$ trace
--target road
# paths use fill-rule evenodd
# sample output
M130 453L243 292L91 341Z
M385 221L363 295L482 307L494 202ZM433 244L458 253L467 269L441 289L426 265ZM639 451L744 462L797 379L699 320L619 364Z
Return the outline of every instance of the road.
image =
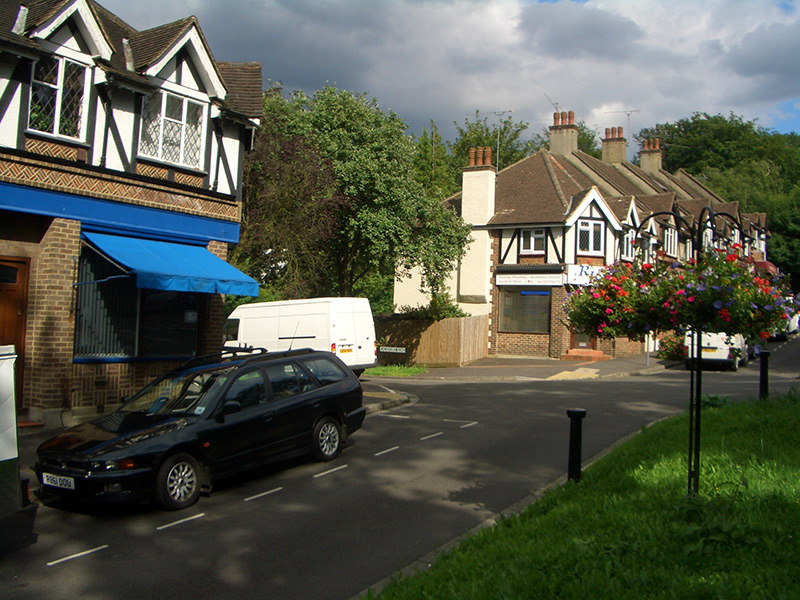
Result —
M57 504L41 507L37 520L38 544L0 559L0 597L7 599L79 598L94 599L172 598L188 595L195 598L348 599L385 578L428 555L513 506L529 503L533 494L562 477L566 470L569 426L567 408L585 407L584 458L588 459L655 420L685 411L689 386L687 371L673 370L650 376L595 380L459 383L392 380L383 384L412 395L415 401L387 412L371 415L336 462L322 464L303 459L259 470L216 487L214 493L186 511L170 513L147 507L73 507ZM753 399L760 389L757 363L734 373L705 372L704 392ZM770 357L770 390L774 395L796 383L800 338L794 338Z

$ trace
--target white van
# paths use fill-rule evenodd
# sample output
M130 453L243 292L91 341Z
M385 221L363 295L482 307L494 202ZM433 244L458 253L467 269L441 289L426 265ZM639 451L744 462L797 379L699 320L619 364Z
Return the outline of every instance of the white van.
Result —
M747 342L741 334L729 335L723 332L703 332L701 343L701 358L704 363L715 363L736 371L740 365L748 364L749 350ZM687 332L684 341L684 347L686 354L686 364L687 370L691 365L691 361L694 357L694 347L691 332Z
M230 315L225 325L224 341L226 345L262 347L270 351L306 348L329 351L335 354L359 376L365 369L376 366L377 352L374 323L369 301L365 298L346 298L318 298L246 304L238 306Z

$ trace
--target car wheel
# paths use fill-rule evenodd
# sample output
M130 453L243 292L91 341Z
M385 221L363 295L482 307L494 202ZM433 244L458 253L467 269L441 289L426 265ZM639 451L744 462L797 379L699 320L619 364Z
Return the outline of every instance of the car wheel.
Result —
M340 453L342 445L342 434L341 427L337 421L331 417L325 417L318 422L314 428L312 442L312 453L317 460L324 461L329 461L334 459Z
M201 474L199 465L196 459L189 454L179 453L168 458L159 469L156 480L156 500L165 510L180 510L191 506L198 500L201 489Z

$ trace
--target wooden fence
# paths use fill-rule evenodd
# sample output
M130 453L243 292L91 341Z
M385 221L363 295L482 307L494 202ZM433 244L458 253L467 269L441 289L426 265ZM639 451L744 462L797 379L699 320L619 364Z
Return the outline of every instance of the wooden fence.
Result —
M435 367L460 366L473 362L488 355L488 335L489 317L486 315L447 319L439 321L405 319L401 315L375 316L376 336L380 346L395 348L406 348L407 364L417 364Z

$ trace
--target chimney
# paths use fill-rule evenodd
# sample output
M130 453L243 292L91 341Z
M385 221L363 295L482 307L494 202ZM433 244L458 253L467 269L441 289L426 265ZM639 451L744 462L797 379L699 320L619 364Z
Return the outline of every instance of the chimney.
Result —
M623 127L605 128L605 139L602 140L602 162L610 164L618 164L626 161L627 141L624 137Z
M470 148L469 153L470 159L469 166L465 167L462 174L462 218L468 223L475 225L485 225L494 216L495 204L495 192L496 170L491 164L491 147L485 148Z
M656 173L662 170L663 155L660 146L660 138L645 139L640 155L640 165L643 170L648 173Z
M578 150L578 128L575 124L574 119L574 110L568 112L554 113L554 124L550 128L550 152L556 155L569 155Z

